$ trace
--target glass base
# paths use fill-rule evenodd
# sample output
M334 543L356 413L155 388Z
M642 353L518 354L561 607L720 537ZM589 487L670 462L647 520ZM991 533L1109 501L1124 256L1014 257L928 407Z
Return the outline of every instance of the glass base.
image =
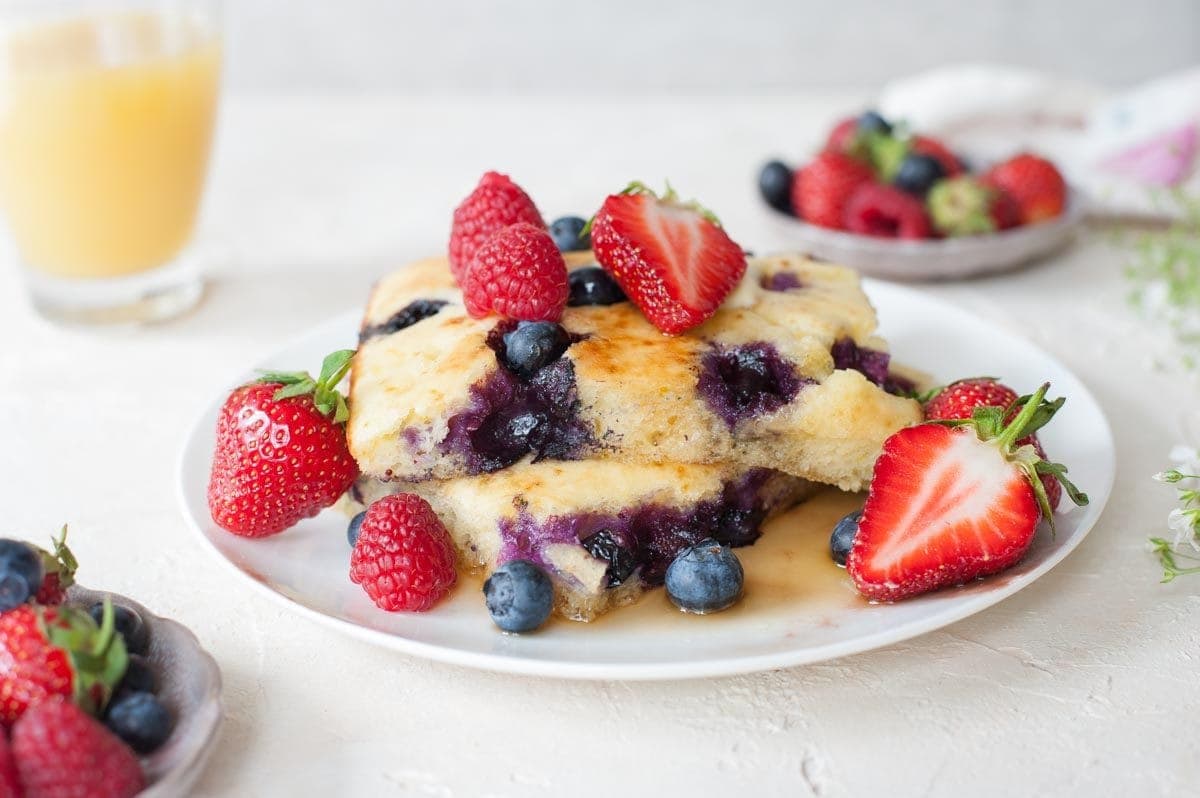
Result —
M176 317L196 306L203 293L203 282L194 254L187 253L169 264L133 275L109 278L67 278L52 276L26 266L26 279L34 306L41 315L54 322L73 325L137 325L158 322Z

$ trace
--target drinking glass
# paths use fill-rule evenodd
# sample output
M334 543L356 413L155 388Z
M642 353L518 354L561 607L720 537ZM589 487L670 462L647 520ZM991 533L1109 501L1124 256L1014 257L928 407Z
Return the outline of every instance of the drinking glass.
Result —
M221 58L218 0L0 0L0 208L35 307L49 319L80 323L138 323L168 318L189 309L202 295L201 270L190 244L203 192L217 106Z

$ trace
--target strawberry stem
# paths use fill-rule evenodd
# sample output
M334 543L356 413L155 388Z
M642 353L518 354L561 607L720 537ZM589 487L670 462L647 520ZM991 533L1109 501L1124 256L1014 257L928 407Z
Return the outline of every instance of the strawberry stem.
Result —
M103 656L111 645L116 631L115 622L115 613L110 596L105 596L102 608L102 614L99 632L94 641L93 652L96 656Z
M1024 404L1021 410L1013 420L1004 427L997 439L997 443L1004 451L1008 452L1016 441L1032 433L1034 429L1026 430L1042 408L1042 402L1051 384L1045 382ZM1049 414L1051 418L1063 401L1060 399L1055 407L1052 402L1050 406L1055 408ZM1046 418L1040 426L1045 424L1050 418Z
M277 401L312 394L314 406L324 415L331 416L336 424L347 420L349 413L345 398L336 388L350 370L356 350L337 350L324 358L319 377L315 380L306 372L260 371L259 383L277 383L282 386L272 398Z
M58 579L58 587L63 591L74 584L74 575L78 569L78 562L73 553L66 543L68 526L64 525L57 537L52 536L52 551L40 550L46 574L56 574Z

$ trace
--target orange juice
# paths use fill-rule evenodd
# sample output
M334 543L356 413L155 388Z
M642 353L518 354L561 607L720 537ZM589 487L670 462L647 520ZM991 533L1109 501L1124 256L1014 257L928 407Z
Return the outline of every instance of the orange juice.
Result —
M0 65L0 198L10 231L24 261L31 267L59 277L112 277L137 273L166 263L177 255L191 236L201 196L213 129L220 68L220 44L216 37L185 20L144 13L124 14L43 24L10 34Z

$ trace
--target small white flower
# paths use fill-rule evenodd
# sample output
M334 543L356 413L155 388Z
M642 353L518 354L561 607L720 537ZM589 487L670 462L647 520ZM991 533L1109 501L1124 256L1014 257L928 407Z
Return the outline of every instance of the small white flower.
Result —
M1174 533L1172 547L1177 549L1186 541L1195 551L1200 551L1200 546L1197 542L1193 516L1180 508L1175 508L1169 513L1167 521L1168 528Z

